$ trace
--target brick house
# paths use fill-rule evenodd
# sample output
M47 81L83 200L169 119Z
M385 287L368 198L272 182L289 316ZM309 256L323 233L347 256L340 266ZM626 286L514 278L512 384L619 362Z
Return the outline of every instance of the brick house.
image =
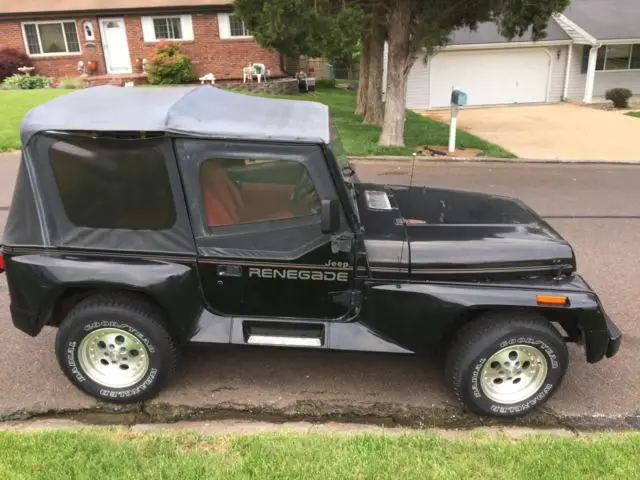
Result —
M249 62L264 63L274 77L283 75L283 59L278 52L265 50L249 35L242 21L232 16L232 0L61 0L54 2L43 0L30 0L21 2L13 0L0 0L0 48L14 48L28 53L38 73L53 77L78 76L78 62L96 61L97 69L92 75L119 78L140 75L141 68L137 60L151 57L159 40L166 39L180 42L191 59L198 76L211 72L220 80L242 79L242 69Z

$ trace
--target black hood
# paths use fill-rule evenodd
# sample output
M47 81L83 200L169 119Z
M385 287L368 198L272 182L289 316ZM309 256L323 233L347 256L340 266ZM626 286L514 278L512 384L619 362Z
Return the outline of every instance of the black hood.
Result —
M543 219L518 199L472 192L421 187L387 186L371 184L357 184L358 208L364 230L365 245L372 273L418 277L464 277L529 276L567 272L575 271L575 255L568 243Z

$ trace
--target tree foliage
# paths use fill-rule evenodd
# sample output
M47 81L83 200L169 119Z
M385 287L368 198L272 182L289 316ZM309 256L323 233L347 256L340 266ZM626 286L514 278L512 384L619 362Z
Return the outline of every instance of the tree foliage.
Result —
M499 33L510 40L516 37L521 37L530 32L532 41L540 40L546 37L546 30L549 20L554 13L563 11L569 4L570 0L411 0L405 2L396 0L387 0L388 9L397 7L410 9L412 18L411 33L412 53L422 51L429 56L434 50L449 43L451 35L455 30L465 27L475 31L479 23L493 22L497 25Z
M481 22L495 22L500 33L508 39L529 34L534 41L545 38L547 24L554 13L563 11L571 0L234 0L235 11L245 22L248 28L262 46L275 49L286 55L326 56L330 61L343 60L364 44L361 40L366 37L367 29L373 29L370 14L374 11L388 38L390 59L388 66L385 115L380 143L384 145L402 145L404 128L404 100L409 72L416 58L423 56L425 60L450 41L453 32L463 27L475 30ZM377 99L373 91L358 98ZM372 65L365 59L361 59L363 65ZM367 110L360 105L359 111Z
M29 67L33 66L31 59L25 53L15 49L9 48L0 49L0 82L6 78L18 73L18 68L23 67Z
M389 32L389 51L395 60L388 63L388 85L385 115L380 141L380 145L398 146L403 144L404 121L404 99L408 74L416 58L421 54L425 60L440 47L449 43L452 34L455 30L464 27L475 30L480 22L494 22L500 34L511 41L515 36L522 37L529 32L533 41L545 38L548 22L554 13L563 11L571 0L384 0L386 10L387 28Z
M361 34L363 13L359 6L333 0L235 0L234 5L234 13L243 19L247 27L259 44L266 48L272 48L288 56L303 55L311 57L323 56L331 60L342 59L355 51Z

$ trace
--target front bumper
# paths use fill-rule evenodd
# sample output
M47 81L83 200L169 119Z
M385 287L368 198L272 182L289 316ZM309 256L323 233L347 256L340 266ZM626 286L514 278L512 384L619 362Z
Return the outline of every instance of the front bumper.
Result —
M598 362L604 358L610 358L617 354L620 348L622 339L622 333L605 312L601 311L600 314L604 319L604 325L607 330L588 330L584 331L586 358L588 363L594 363Z
M579 275L574 275L572 282L574 286L581 293L569 293L573 308L572 309L576 319L578 328L582 333L587 363L597 363L605 358L610 358L616 355L620 348L622 339L622 333L608 315L593 288Z
M605 317L609 339L608 347L605 354L607 358L613 357L619 350L621 344L622 338L622 333L613 322L609 317L609 316L605 314Z

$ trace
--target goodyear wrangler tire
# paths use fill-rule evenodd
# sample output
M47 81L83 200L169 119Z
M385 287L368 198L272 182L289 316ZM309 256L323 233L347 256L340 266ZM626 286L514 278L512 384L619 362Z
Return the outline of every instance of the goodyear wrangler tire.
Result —
M539 408L548 400L562 383L568 364L568 351L560 334L547 320L535 314L520 312L497 312L483 315L461 329L452 343L446 359L446 378L459 401L469 410L477 414L507 418L522 416Z
M58 361L64 373L76 387L95 398L109 402L127 404L149 399L158 394L170 377L176 366L176 348L171 336L162 323L162 315L153 306L133 295L121 294L107 294L89 297L78 304L64 320L57 334L55 348Z

